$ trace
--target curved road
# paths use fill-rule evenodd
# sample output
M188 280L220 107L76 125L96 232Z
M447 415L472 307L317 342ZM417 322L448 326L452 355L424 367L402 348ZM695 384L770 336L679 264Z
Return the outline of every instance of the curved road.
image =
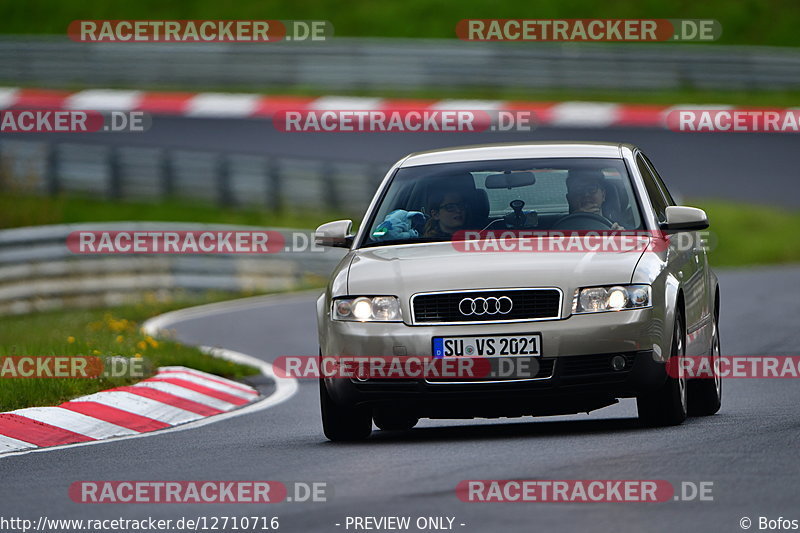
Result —
M0 516L67 518L125 518L265 515L281 517L281 531L344 531L345 516L452 516L457 531L740 531L739 519L748 515L758 529L758 516L800 518L795 490L798 467L800 384L794 379L726 380L722 412L710 418L690 419L682 427L639 429L632 400L590 414L564 417L463 421L424 421L410 433L376 432L366 443L333 445L321 435L316 382L301 382L297 395L267 410L195 429L143 438L0 459ZM724 354L800 354L796 318L800 313L800 301L794 295L800 282L800 270L796 266L720 272L722 296L721 329ZM232 480L323 481L330 485L333 495L327 503L284 503L267 506L241 505L86 505L71 502L66 492L71 482L81 480L134 480ZM229 307L171 325L183 342L225 347L270 361L280 355L315 355L314 295L306 295L248 300L242 308ZM664 479L677 486L684 481L712 481L714 501L621 504L461 503L453 489L463 479L537 479Z

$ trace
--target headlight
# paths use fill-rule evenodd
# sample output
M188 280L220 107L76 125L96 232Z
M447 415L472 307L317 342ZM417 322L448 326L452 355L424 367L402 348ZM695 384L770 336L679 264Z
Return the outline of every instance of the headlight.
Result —
M365 297L356 297L338 298L333 301L332 312L332 316L333 320L355 321L367 322L368 321L382 321L389 322L402 320L399 301L397 297L393 296L381 296Z
M611 311L617 311L627 309L645 308L651 306L651 287L647 285L618 285L614 286L594 287L576 289L573 300L572 314Z

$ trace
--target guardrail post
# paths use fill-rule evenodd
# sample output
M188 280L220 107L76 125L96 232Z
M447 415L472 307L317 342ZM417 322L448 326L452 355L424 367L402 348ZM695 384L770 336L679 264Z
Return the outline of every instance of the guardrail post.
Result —
M160 166L161 178L161 186L162 196L166 199L170 199L174 197L175 193L175 182L174 167L172 159L172 152L166 149L161 152Z
M233 202L230 179L230 157L223 154L220 154L218 158L217 165L216 179L219 204L224 207L232 206Z
M61 186L59 178L58 153L57 145L53 144L47 144L45 150L45 162L44 177L47 193L51 195L57 195L61 190Z
M325 162L322 167L321 178L323 181L323 189L325 193L325 206L338 211L341 206L340 199L336 185L336 173L335 168L331 162Z
M120 162L119 148L111 147L108 152L108 188L107 193L109 198L114 199L120 199L122 195L122 170Z
M12 177L11 172L7 172L7 164L9 164L4 155L4 151L2 148L2 144L0 144L0 193L5 189L11 188Z
M266 188L267 192L266 204L275 211L279 211L283 209L283 187L280 160L276 157L269 157L266 164L267 168L266 180L267 180Z
M368 165L367 169L368 173L368 186L372 189L371 193L379 187L384 177L384 173L381 165L375 164L374 163ZM372 197L370 194L370 198Z

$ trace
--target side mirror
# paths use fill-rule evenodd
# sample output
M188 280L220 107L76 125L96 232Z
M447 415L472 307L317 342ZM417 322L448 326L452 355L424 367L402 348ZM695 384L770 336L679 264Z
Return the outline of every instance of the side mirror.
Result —
M314 238L317 245L335 247L349 248L352 245L354 237L350 232L352 227L352 220L337 220L319 226L315 232Z
M706 213L701 209L685 206L668 206L666 209L666 222L661 224L661 229L665 231L672 231L676 232L685 231L696 231L703 230L709 227L709 222Z

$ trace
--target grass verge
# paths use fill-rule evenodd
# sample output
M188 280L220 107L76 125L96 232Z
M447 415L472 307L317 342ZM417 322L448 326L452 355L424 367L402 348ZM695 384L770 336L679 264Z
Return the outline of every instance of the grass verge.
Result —
M114 202L96 198L62 195L50 197L16 192L2 192L0 196L0 229L27 226L89 222L144 221L213 223L270 227L308 228L312 229L323 223L340 218L351 218L343 214L330 210L322 212L318 210L266 211L253 208L234 209L177 200L162 201L157 203L133 202Z
M218 359L202 353L199 349L168 340L154 339L141 333L139 329L140 323L150 317L175 309L194 304L208 303L209 299L164 303L147 303L102 310L74 310L46 312L20 316L4 317L0 323L0 364L4 356L94 356L101 357L118 356L139 361L146 377L151 376L159 366L182 365L233 379L258 373L258 369ZM107 389L137 382L142 377L49 378L8 378L0 374L0 412L26 407L56 405L69 399ZM212 300L223 299L219 295Z
M118 202L71 196L47 197L16 193L0 196L0 229L45 224L122 221L136 220L141 221L192 222L238 224L258 226L291 227L299 229L313 229L325 222L354 216L332 211L314 211L270 212L253 209L222 209L212 206L192 204L178 200L154 204ZM794 234L796 228L800 227L800 212L730 201L695 199L687 204L705 209L709 216L712 248L711 259L714 266L738 266L800 262L800 241Z
M340 91L334 92L343 96L416 99L425 100L456 99L501 100L527 102L551 102L580 101L672 106L677 105L728 105L746 108L776 108L797 107L800 100L800 90L705 90L686 88L638 90L634 88L625 90L603 89L570 89L566 88L538 89L493 86L482 87L444 86L423 89L389 87L349 89L344 93ZM221 85L207 84L199 87L195 85L156 84L149 86L136 86L141 90L186 92L254 93L264 95L320 97L330 95L331 91L322 90L318 87L297 85L269 88L244 85ZM77 91L93 88L82 84L63 84L46 88ZM42 89L42 85L26 85L14 80L0 80L0 86L5 86ZM131 86L107 84L103 88L127 90Z
M189 0L179 3L148 0L108 2L101 0L29 0L25 2L0 2L0 33L40 33L65 34L68 23L77 19L141 19L152 20L175 19L301 19L331 20L337 36L375 36L455 38L455 26L460 18L521 18L536 19L567 18L713 18L719 21L724 29L719 44L744 44L798 46L796 30L800 17L800 8L794 0L732 2L724 0L707 0L703 2L652 0L646 2L577 0L541 0L534 2L519 0L496 0L492 2L477 0L461 0L456 7L447 0L386 0L377 3L369 0L349 0L346 10L338 3L327 0L307 0L303 2L288 0L273 0L267 4L257 0L240 0L236 2L220 2L213 0Z
M711 200L687 203L701 208L707 212L710 221L711 243L710 260L714 266L746 266L800 262L800 241L797 237L797 228L800 228L800 212L780 209L779 208Z

